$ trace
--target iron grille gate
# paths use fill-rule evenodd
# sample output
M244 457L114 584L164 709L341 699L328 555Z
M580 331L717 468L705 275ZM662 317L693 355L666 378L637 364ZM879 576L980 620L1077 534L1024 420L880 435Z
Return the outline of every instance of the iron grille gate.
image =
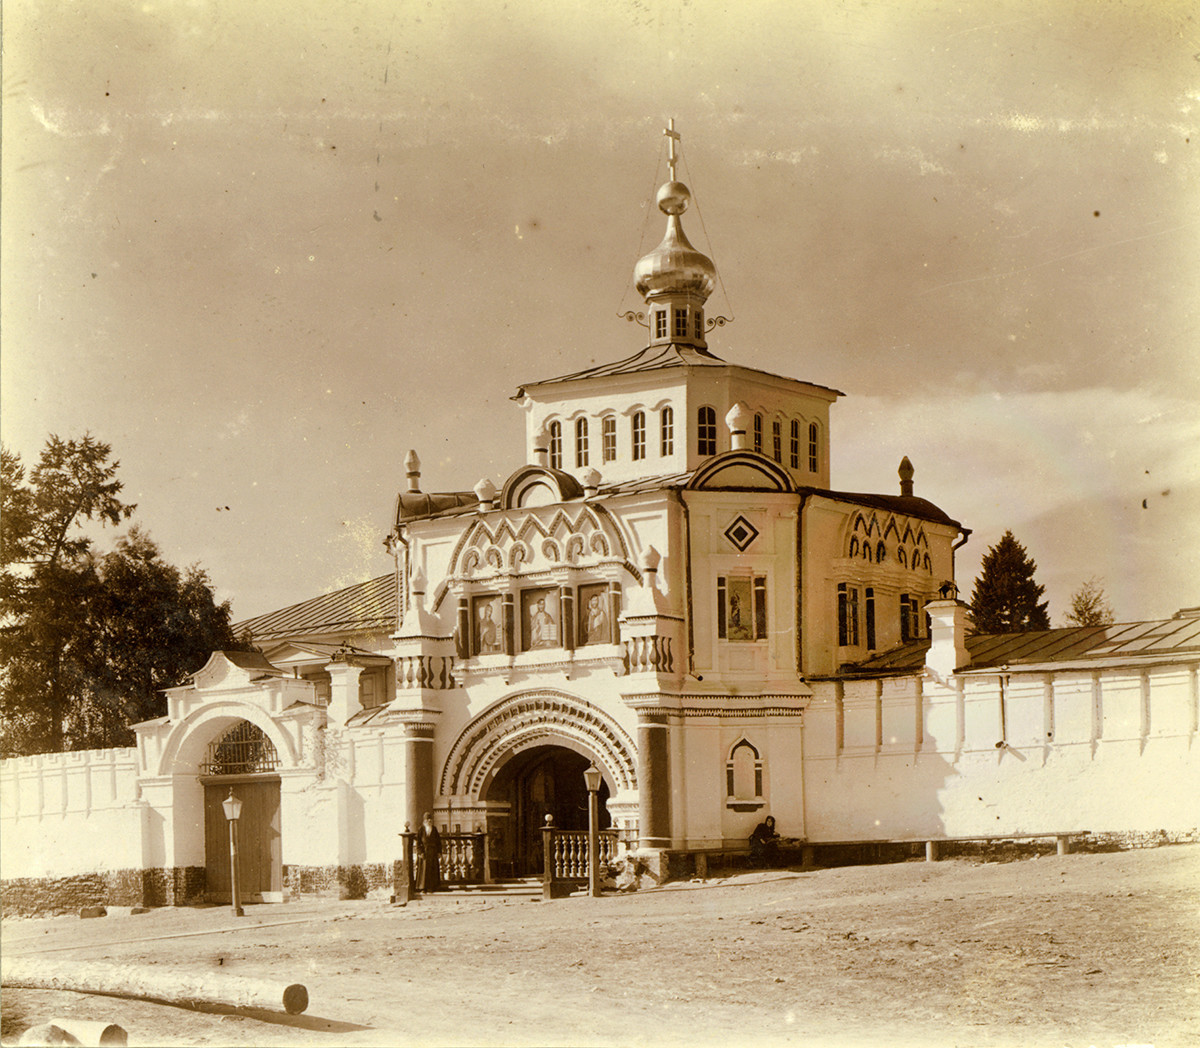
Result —
M241 721L230 728L221 736L209 744L206 759L201 766L201 773L207 775L239 775L274 771L280 768L281 762L274 745L261 729L247 721Z

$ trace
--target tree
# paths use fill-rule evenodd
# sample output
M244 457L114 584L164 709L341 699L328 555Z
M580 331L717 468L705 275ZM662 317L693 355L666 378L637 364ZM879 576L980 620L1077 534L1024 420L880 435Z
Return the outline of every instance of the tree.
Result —
M980 633L1010 633L1050 629L1047 602L1038 602L1045 588L1035 582L1036 563L1028 556L1025 548L1009 530L983 557L980 576L975 580L971 603L976 631Z
M1101 580L1092 576L1076 590L1071 599L1071 608L1066 617L1067 624L1071 626L1090 627L1110 625L1114 620L1113 608L1108 604Z
M129 724L157 713L159 689L178 683L201 666L211 649L245 647L232 636L228 604L216 605L205 573L195 566L183 574L163 562L155 544L136 527L108 555L98 556L82 527L88 520L112 525L129 518L135 507L120 500L121 485L109 446L89 436L67 442L51 435L28 479L18 456L4 449L0 469L0 719L4 755L121 744L132 741Z

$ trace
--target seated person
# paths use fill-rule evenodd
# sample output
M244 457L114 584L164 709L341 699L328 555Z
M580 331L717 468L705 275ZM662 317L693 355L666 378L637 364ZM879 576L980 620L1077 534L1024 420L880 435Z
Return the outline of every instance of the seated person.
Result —
M779 862L779 841L780 837L775 828L775 817L768 815L763 822L758 825L749 837L750 854L751 864L759 866L777 866Z

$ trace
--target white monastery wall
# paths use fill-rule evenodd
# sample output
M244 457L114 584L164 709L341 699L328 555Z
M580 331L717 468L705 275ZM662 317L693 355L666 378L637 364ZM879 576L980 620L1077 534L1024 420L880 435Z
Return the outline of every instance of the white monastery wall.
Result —
M145 806L138 800L136 753L133 747L28 756L4 760L0 765L0 877L4 879L71 875L85 872L134 868L142 866L141 825Z
M1008 675L966 675L952 688L918 677L819 683L805 718L805 785L808 837L816 841L1081 831L1185 831L1197 827L1200 766L1197 756L1197 667L1184 665L1102 671L1066 671ZM781 832L795 832L781 820Z

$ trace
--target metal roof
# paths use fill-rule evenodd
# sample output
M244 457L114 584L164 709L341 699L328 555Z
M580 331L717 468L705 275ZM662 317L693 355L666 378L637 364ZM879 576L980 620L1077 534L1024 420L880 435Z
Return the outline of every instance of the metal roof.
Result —
M1095 664L1104 661L1142 661L1200 653L1200 617L1183 616L1165 620L1128 623L1094 627L1071 627L1021 633L967 636L966 641L971 664L962 671L976 671L1001 667L1018 668L1069 663ZM931 644L927 640L905 644L857 663L844 666L839 676L869 676L882 674L920 672Z
M238 632L249 630L255 642L280 638L333 633L393 631L397 625L395 579L393 572L372 580L341 589L291 606L237 623L234 628Z
M633 355L620 360L553 378L523 383L513 399L520 399L526 389L572 381L646 372L681 367L726 367L768 376L827 391L838 396L845 396L841 391L802 380L728 362L704 350L686 344L666 343L648 346Z

